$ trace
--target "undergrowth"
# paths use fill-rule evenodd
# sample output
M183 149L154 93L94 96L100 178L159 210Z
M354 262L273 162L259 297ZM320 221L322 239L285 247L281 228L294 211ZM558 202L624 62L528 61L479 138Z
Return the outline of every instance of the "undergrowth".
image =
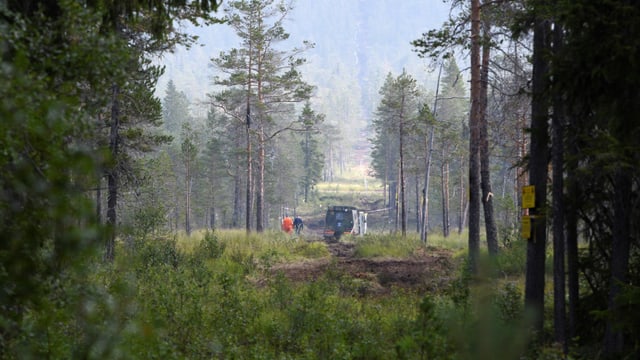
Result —
M20 358L160 359L411 359L516 358L524 353L524 318L521 309L521 289L514 283L492 287L470 283L470 278L461 271L444 292L420 293L413 290L393 289L390 295L363 295L356 280L331 269L315 281L292 283L285 276L265 271L280 262L329 256L325 243L307 242L278 233L246 234L216 231L197 233L190 237L161 238L138 240L129 248L119 247L117 263L93 267L81 283L60 284L58 299L47 299L55 311L26 317L24 327L33 329L18 342L10 344L9 352ZM357 250L364 256L408 256L422 246L418 238L399 239L388 236L366 236L358 239Z

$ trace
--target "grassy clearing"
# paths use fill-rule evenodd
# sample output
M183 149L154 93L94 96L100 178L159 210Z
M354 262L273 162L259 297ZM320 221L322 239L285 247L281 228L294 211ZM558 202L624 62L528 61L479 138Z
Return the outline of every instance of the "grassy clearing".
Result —
M379 194L382 190L382 186L379 180L367 179L366 183L361 177L361 179L343 180L336 182L324 182L316 185L317 190L324 195L328 193L354 192L359 193L374 192Z
M88 281L80 288L60 286L60 299L66 299L67 309L40 315L46 322L29 325L49 336L25 339L23 343L9 344L13 350L30 343L35 352L24 358L218 359L394 359L517 358L524 353L524 344L521 289L515 284L470 286L469 277L456 270L449 287L428 294L398 289L385 296L362 295L352 278L330 271L314 281L293 284L283 276L264 271L276 263L329 257L325 243L312 243L277 232L247 235L244 231L195 232L192 236L134 241L132 248L118 247L117 263L88 270ZM407 257L423 246L415 235L403 239L387 235L372 235L354 239L359 257ZM440 239L433 235L431 247L438 241L457 250L461 245L459 239Z
M457 258L466 254L467 244L466 233L459 234L455 233L447 237L437 234L429 234L426 246L420 239L419 234L412 232L408 233L406 237L403 238L397 234L373 232L361 237L355 237L350 240L356 245L356 256L365 258L382 257L393 257L402 258L410 256L420 249L425 250L429 248L439 248L452 250Z

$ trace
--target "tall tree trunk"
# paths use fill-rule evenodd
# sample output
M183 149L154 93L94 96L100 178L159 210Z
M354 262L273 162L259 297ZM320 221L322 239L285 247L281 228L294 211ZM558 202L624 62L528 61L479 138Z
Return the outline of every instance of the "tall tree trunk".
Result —
M256 232L264 232L264 219L263 215L264 207L264 186L265 164L265 148L264 129L261 124L259 135L259 139L258 144L259 148L258 155L258 173L256 199Z
M250 112L249 95L247 101L246 128L247 151L247 155L246 196L246 209L245 228L247 233L251 233L251 219L253 199L253 188L252 151L252 143L250 134L251 132L251 119Z
M185 188L186 192L185 203L185 230L188 237L191 233L190 214L191 204L190 205L191 199L190 193L191 189L191 176L190 161L188 158L186 161L186 175Z
M543 326L544 294L545 276L546 220L545 216L549 150L548 149L548 115L549 102L546 94L548 66L545 55L549 47L548 43L549 25L547 21L538 18L534 26L533 55L532 97L531 108L531 133L529 171L529 183L535 187L535 208L530 211L532 218L532 231L531 238L527 244L527 257L525 295L525 305L535 316L534 326L533 330L538 334L542 334Z
M404 162L404 114L405 100L404 95L402 99L400 118L399 131L399 165L400 169L399 173L400 189L401 221L401 234L404 239L406 236L407 219L406 208L406 197L405 199L406 192L405 185Z
M427 144L427 152L425 168L425 181L422 224L421 241L425 244L427 243L428 215L429 197L428 199L430 179L430 173L434 138L435 128L435 124L431 126L431 130ZM439 89L443 64L441 61L439 69L433 108L433 112L434 120L436 117L438 103Z
M389 208L390 214L390 219L393 219L393 227L392 232L397 232L398 228L398 195L397 197L398 189L397 191L398 185L398 181L397 179L389 183L389 198L390 204Z
M108 235L106 240L104 260L113 262L115 258L115 244L117 220L117 203L119 172L118 166L119 148L119 134L118 132L120 124L120 107L119 96L120 90L119 86L114 84L112 88L112 101L109 144L110 152L113 163L110 169L107 173L108 188L107 207L107 217L106 222L108 230Z
M415 205L416 219L415 217L416 225L416 233L420 234L420 229L422 228L421 219L422 213L421 215L421 210L420 205L421 207L420 198L420 191L419 184L420 180L417 174L416 175L414 179L415 190L414 188L415 194Z
M479 0L471 0L471 57L470 61L471 65L471 107L469 117L470 140L469 147L469 237L468 241L469 255L469 269L473 274L477 273L478 258L480 251L480 165L479 143L480 139L480 118L481 100L480 55L480 7Z
M442 201L443 211L442 215L443 219L443 235L445 238L449 236L449 188L449 165L446 161L441 164L441 174L442 182L441 180Z
M102 224L102 188L101 190L102 182L102 175L99 175L97 180L96 195L96 221L98 225Z
M578 257L578 209L579 197L578 176L573 164L568 167L567 178L567 196L568 202L566 220L567 233L566 234L566 244L568 283L569 305L568 317L569 321L568 330L568 338L573 339L577 334L578 311L579 305L579 280ZM573 157L578 151L572 140L569 144L570 152L569 156Z
M251 219L253 200L253 182L252 155L251 126L251 95L253 78L252 69L254 57L253 50L253 43L250 39L249 44L249 55L247 68L248 72L246 100L246 131L247 153L247 168L246 209L245 228L247 233L251 233Z
M180 195L179 180L177 176L176 176L174 184L175 185L174 190L174 206L173 227L174 233L178 233L177 232L179 228L180 216L179 212L180 206Z
M430 178L430 174L432 158L434 136L435 130L435 126L432 126L430 134L426 144L427 148L427 152L425 168L425 186L423 190L423 194L424 196L422 206L422 218L421 237L421 241L426 245L428 237L428 232L429 196Z
M305 204L308 203L308 197L310 189L311 176L310 175L310 166L311 159L310 146L309 141L310 143L310 128L308 125L305 132L305 151L304 166L305 170L304 193L304 200Z
M327 181L333 181L334 177L334 159L333 142L330 141L329 145L328 168L328 176L326 180Z
M618 165L620 168L616 170L613 176L613 210L614 214L612 234L612 246L610 264L610 270L611 274L609 287L608 308L609 315L604 336L603 353L609 358L613 358L623 353L624 347L624 332L616 327L616 323L625 315L617 302L622 289L622 284L627 284L629 266L631 229L631 202L633 191L633 181L630 171L621 167L625 165ZM628 134L633 133L629 130Z
M490 175L490 160L488 134L487 108L488 100L489 64L491 47L490 44L490 32L491 26L486 16L483 22L483 29L484 39L482 49L481 71L480 108L479 112L480 132L480 169L481 179L482 201L484 212L485 228L487 240L488 251L490 255L496 256L498 252L498 245L496 224L493 203L493 197Z
M235 171L233 177L234 188L233 195L233 209L231 223L233 229L238 228L240 223L241 211L241 185L242 187L241 178L241 173L242 169L241 160L241 156L239 152L236 155L236 160ZM236 149L241 149L240 136L236 136Z
M460 170L459 183L460 192L459 199L458 225L458 234L461 234L464 229L468 203L465 202L466 195L465 197L465 181L464 172ZM461 156L461 164L460 169L464 168L464 158L465 157Z
M566 310L565 289L566 285L565 274L565 251L564 218L565 211L564 200L564 114L562 102L562 97L556 88L553 97L552 138L552 178L553 240L553 267L554 289L554 336L555 342L563 346L563 351L566 355L568 348L566 340ZM556 22L553 33L553 52L558 54L562 41L562 30Z

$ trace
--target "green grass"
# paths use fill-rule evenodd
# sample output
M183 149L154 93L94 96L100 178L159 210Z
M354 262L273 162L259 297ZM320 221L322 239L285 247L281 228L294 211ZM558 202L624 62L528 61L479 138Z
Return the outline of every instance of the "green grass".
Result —
M373 233L360 237L354 237L352 241L355 243L355 256L365 258L385 257L398 258L405 258L410 256L417 250L424 247L417 235L408 235L404 238L393 234L377 234Z
M466 254L467 244L466 231L461 234L455 233L447 237L440 234L428 234L426 247L420 239L419 234L412 232L408 233L404 239L398 234L371 232L362 237L354 237L350 241L356 245L356 256L367 258L380 257L386 257L401 258L411 256L416 250L431 247L453 250L454 257L459 257Z
M339 179L333 182L323 182L316 185L316 189L324 196L324 193L341 192L375 192L380 193L382 190L382 184L379 180L367 177L366 184L363 178L353 179Z
M55 358L200 359L223 358L250 359L419 359L428 354L430 358L497 358L508 353L513 359L522 354L521 288L511 282L489 282L470 285L468 278L453 269L451 286L426 294L409 289L392 289L390 294L362 294L356 279L331 270L313 281L294 283L283 276L266 270L276 262L290 262L328 257L327 246L321 242L310 242L275 231L258 234L225 230L212 232L196 232L190 236L180 235L173 238L138 240L134 247L118 246L116 262L86 269L87 282L79 286L61 285L56 293L59 298L49 300L56 310L41 314L29 314L34 323L23 324L30 331L22 343L8 344L11 352L28 346L37 350L30 358ZM424 248L416 234L405 237L372 234L351 239L356 245L356 255L366 257L407 257ZM430 236L430 250L436 243L455 251L463 247L460 237L442 238Z
M213 233L218 241L224 244L225 250L222 259L239 259L251 257L258 260L263 260L267 262L288 262L297 261L308 258L320 258L330 256L324 243L307 242L303 237L294 236L277 230L268 230L262 233L253 232L248 235L245 230L217 230ZM188 253L193 253L208 231L203 230L194 232L191 236L182 235L177 237L178 248Z

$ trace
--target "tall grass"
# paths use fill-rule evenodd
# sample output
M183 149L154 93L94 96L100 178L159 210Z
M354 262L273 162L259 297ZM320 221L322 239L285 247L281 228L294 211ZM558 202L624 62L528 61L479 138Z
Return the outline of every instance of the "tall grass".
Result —
M390 295L373 295L360 293L353 279L338 271L328 271L317 280L295 284L282 275L264 271L273 263L315 258L328 256L326 245L320 242L309 242L278 232L247 235L244 231L195 232L189 237L182 235L167 239L144 239L131 248L119 247L117 263L87 269L89 282L81 288L60 287L60 297L50 301L62 301L72 294L81 299L79 303L48 314L33 314L27 319L46 318L46 337L25 338L23 343L11 344L11 349L37 345L39 358L161 359L393 359L516 358L523 353L523 339L520 289L515 285L499 287L472 286L462 272L446 291L426 294L411 290L393 289ZM404 238L376 234L353 239L359 256L407 257L424 248L417 235ZM442 239L443 243L457 244L456 240Z
M393 234L377 232L373 232L361 237L355 237L350 240L348 240L356 245L356 256L367 258L378 257L406 257L412 255L419 249L438 248L451 250L459 256L466 253L467 245L466 233L458 234L453 234L447 237L440 234L428 234L426 244L421 241L419 234L412 232L408 233L404 238L397 233Z
M225 250L221 257L226 260L238 260L250 258L270 264L277 262L288 262L311 258L322 258L330 255L324 243L318 242L307 242L304 237L273 230L268 230L261 233L255 232L248 234L243 230L215 230L215 238L224 245ZM206 229L192 233L191 237L183 234L177 236L178 248L187 253L192 253L197 250L197 246L209 233Z

